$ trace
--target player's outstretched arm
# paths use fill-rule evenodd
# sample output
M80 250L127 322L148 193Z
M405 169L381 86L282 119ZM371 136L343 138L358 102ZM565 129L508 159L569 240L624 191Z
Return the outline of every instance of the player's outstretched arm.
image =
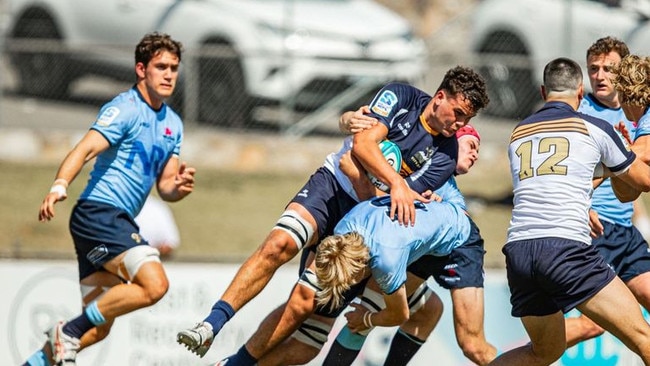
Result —
M104 136L95 130L90 130L84 136L67 155L62 162L57 172L56 177L49 192L46 195L39 209L39 221L49 221L55 216L54 203L65 200L68 186L76 177L86 163L94 158L100 153L108 148L110 145Z

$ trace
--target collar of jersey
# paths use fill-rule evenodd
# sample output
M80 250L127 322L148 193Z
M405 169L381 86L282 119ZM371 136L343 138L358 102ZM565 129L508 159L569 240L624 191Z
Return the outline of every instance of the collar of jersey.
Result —
M420 116L419 118L420 122L424 128L427 132L434 136L438 136L439 134L440 133L436 131L431 128L426 121L424 117L424 111Z

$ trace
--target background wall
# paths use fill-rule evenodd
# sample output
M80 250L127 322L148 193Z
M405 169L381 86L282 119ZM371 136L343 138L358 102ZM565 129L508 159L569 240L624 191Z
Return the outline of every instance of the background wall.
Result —
M278 271L267 288L232 319L217 337L210 351L202 360L174 342L177 331L190 326L204 318L237 269L236 265L168 263L166 267L171 286L169 292L158 304L118 319L107 341L83 351L78 359L80 365L177 366L203 365L214 362L235 352L255 330L262 318L285 299L296 279L297 266L286 265ZM0 260L0 278L13 280L0 281L0 291L7 300L0 302L0 364L20 364L46 341L43 332L56 321L78 314L80 301L74 261ZM500 352L528 342L520 321L510 316L509 294L504 272L499 269L486 272L486 336ZM456 345L451 316L451 305L448 291L429 283L443 300L446 309L439 325L412 362L413 366L430 365L433 359L437 365L470 365ZM586 342L568 351L556 365L573 366L640 365L640 361L617 340L608 334L597 339ZM376 328L367 341L355 365L361 366L381 365L395 328ZM322 354L309 365L319 365L323 358ZM336 329L343 325L338 321Z

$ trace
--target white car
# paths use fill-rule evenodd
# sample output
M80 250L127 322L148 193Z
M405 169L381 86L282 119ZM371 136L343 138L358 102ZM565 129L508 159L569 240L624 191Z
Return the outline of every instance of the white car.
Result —
M425 49L423 41L414 37L406 20L371 0L9 0L10 23L7 28L6 48L13 65L18 72L21 91L32 95L58 97L66 95L70 83L81 76L94 74L126 81L133 80L133 48L144 34L154 30L167 33L184 44L181 94L177 93L175 100L184 100L185 111L194 107L194 116L201 120L229 125L240 124L249 118L252 105L288 103L297 110L313 110L343 91L358 83L367 86L367 92L374 92L385 82L393 80L420 82L424 73Z
M532 112L541 100L539 87L542 83L543 67L552 59L563 56L571 58L585 67L587 49L594 41L604 36L614 36L625 41L633 53L648 54L650 27L648 21L649 0L481 0L473 11L471 22L470 48L476 57L480 71L486 79L490 100L486 113L500 117L521 118Z

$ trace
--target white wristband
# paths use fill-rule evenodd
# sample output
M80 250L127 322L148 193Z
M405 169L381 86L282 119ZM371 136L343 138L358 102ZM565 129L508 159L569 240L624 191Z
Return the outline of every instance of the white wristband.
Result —
M363 316L362 318L364 326L369 329L372 328L373 328L372 319L371 321L372 312L370 311L366 311Z
M65 186L61 184L55 184L51 186L50 193L57 193L57 198L62 198L67 197L67 190Z

